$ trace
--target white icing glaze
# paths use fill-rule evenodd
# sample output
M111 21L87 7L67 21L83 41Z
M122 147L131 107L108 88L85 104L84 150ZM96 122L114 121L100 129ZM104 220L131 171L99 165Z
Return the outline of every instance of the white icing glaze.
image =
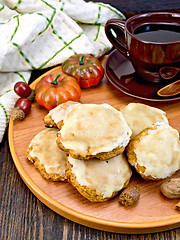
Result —
M75 159L70 156L69 155L68 160L72 166L72 171L73 173L76 177L76 179L81 186L86 186L93 190L96 190L97 194L98 194L104 197L102 198L111 197L113 192L116 192L121 190L126 182L131 178L132 173L131 168L130 168L125 156L122 154L106 161L101 161L96 159L84 160L79 160Z
M128 124L132 131L132 137L136 136L138 133L148 127L150 127L157 122L163 122L167 124L168 124L168 120L166 116L166 113L160 109L143 104L139 103L130 103L126 106L121 108L120 110L123 114Z
M75 107L64 119L64 124L60 130L61 136L61 142L65 148L74 150L78 154L85 156L88 154L93 155L103 152L108 152L118 147L124 147L128 144L132 132L124 118L122 113L111 106L107 104L99 104L101 105L93 104L80 104Z
M170 126L166 124L161 123L157 123L156 126L159 126L154 130L148 130L148 134L143 136L136 146L135 149L135 153L137 158L137 162L140 166L144 166L146 168L143 174L146 176L151 176L154 178L165 178L170 176L180 168L180 148L179 135L178 131L174 129Z
M56 124L65 118L66 115L71 112L71 110L75 107L73 106L77 105L81 103L70 101L67 102L62 104L61 104L54 108L55 109L50 110L47 116L51 116L52 119Z
M31 158L32 157L37 157L42 165L44 166L47 173L58 174L62 175L60 176L65 176L65 161L66 163L65 153L57 147L56 140L58 129L52 128L54 129L48 129L43 130L39 133L31 140L30 147L32 146L33 147L30 153Z

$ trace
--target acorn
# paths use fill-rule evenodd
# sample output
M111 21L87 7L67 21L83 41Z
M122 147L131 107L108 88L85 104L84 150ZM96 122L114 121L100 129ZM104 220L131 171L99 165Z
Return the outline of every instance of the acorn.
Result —
M25 114L21 109L17 108L13 108L11 112L11 117L12 115L13 120L24 120L25 116Z
M33 89L31 89L31 91L30 95L26 98L32 102L34 101L35 97L35 90Z

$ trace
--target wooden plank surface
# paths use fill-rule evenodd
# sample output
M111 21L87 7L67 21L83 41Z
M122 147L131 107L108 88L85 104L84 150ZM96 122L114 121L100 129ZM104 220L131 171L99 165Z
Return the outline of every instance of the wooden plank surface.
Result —
M31 112L26 119L21 122L10 122L10 144L15 164L23 179L30 188L40 200L60 214L70 219L88 226L108 231L137 233L141 230L141 233L159 231L169 228L175 227L174 223L180 224L180 217L178 212L173 209L177 201L178 200L169 200L162 196L159 190L160 185L162 181L155 182L149 181L143 181L138 176L131 180L131 184L139 185L141 192L141 198L138 204L134 207L128 209L119 205L117 198L104 203L91 203L80 195L73 187L66 183L53 183L43 179L37 170L25 160L25 153L27 146L33 137L44 128L43 117L49 112L36 103L33 103ZM115 88L104 78L102 82L96 87L88 89L83 89L80 101L82 103L107 103L118 109L122 106L132 102L141 102L138 100L128 96L119 91ZM153 103L153 106L159 107L166 111L170 124L180 132L180 102L176 102L172 104ZM61 66L49 71L55 73L61 73ZM59 203L73 211L70 211L62 208L58 203ZM52 199L57 201L57 203L48 199L49 195ZM93 219L88 219L84 218L84 214ZM152 106L152 103L140 101L142 102ZM15 147L15 154L14 156L12 145ZM23 170L19 166L19 162L22 166ZM132 227L131 224L135 224L137 225ZM41 189L44 193L39 193ZM101 222L105 219L106 223ZM141 224L140 230L138 224ZM179 172L175 175L179 176ZM115 221L112 225L111 221ZM123 223L122 226L118 223Z
M103 0L103 4L104 3L110 4L121 11L127 17L141 12L160 11L172 11L179 12L180 8L180 5L179 0L170 0L172 1L164 0L157 1L137 0ZM98 2L98 0L95 0L95 2Z
M12 160L8 145L7 132L0 146L0 212L0 223L1 221L0 239L48 239L61 239L65 240L74 239L78 240L83 239L104 240L115 239L119 240L132 239L146 239L150 240L169 239L179 239L180 235L180 228L168 231L156 233L140 235L131 234L129 235L106 232L97 230L77 224L62 217L48 208L38 200L24 184L17 171Z
M56 239L69 240L73 239L78 240L121 240L180 240L180 228L162 232L147 234L142 234L138 235L132 234L120 234L102 231L83 226L66 219L48 208L42 202L38 200L26 186L19 175L16 169L11 156L8 144L8 131L7 131L1 144L0 145L0 227L0 239L5 240L23 239L30 240L41 240L39 239L47 240ZM179 12L179 0L175 0L171 1L167 0L159 1L153 1L141 0L137 1L131 0L103 0L104 3L108 3L116 7L124 13L127 17L139 12L140 11L165 10ZM40 75L43 71L38 72L34 71L31 79L33 80Z
M0 235L0 239L51 239L52 236L62 239L132 239L179 239L180 235L179 228L173 230L157 233L136 235L132 234L128 235L124 234L119 234L101 231L86 227L72 222L60 216L48 208L35 197L26 186L21 179L16 169L12 160L8 145L7 132L0 146L0 202L1 206L0 217L1 226ZM114 89L114 93L109 95L109 99L113 99L112 94L120 97L120 93ZM170 115L172 114L173 118L180 116L173 112L173 108L169 108ZM179 109L179 104L174 103L173 106ZM113 105L117 107L117 101L113 100ZM94 96L98 97L99 95L98 90ZM87 94L84 99L88 100ZM166 111L168 106L164 105ZM126 100L129 97L124 96ZM174 127L177 127L176 123Z

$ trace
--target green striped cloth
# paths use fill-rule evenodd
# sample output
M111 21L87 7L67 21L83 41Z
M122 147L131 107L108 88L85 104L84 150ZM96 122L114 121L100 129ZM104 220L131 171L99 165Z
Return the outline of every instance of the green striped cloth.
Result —
M92 54L96 57L100 57L110 49L111 45L105 35L104 28L106 22L111 18L118 18L123 19L125 18L123 14L107 4L90 2L86 2L82 0L0 0L0 89L0 142L2 141L5 130L8 124L10 113L18 97L13 91L13 87L16 82L22 80L28 83L32 70L47 68L61 63L73 54L84 53Z

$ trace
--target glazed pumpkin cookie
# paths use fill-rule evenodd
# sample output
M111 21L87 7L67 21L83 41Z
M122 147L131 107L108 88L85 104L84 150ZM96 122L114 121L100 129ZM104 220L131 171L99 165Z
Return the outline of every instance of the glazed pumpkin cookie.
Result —
M47 128L36 135L31 141L27 149L26 155L26 159L32 163L34 163L35 167L39 170L41 174L44 178L49 179L55 181L63 181L66 179L65 176L65 168L66 160L65 153L58 148L56 142L56 137L58 130L59 129L53 128Z
M126 150L127 155L129 163L134 166L138 173L146 180L154 180L163 179L170 176L180 169L180 148L179 135L178 131L173 128L167 124L163 123L157 123L151 127L146 129L141 132L134 138L130 142Z
M106 161L100 161L96 159L84 160L78 160L73 158L69 155L67 158L67 165L66 176L68 180L79 192L79 193L92 202L101 202L106 201L113 197L117 195L120 190L127 186L130 180L132 173L131 169L124 154L120 155Z
M132 131L132 138L134 137L140 132L145 129L145 128L150 127L157 122L163 122L168 124L168 120L166 116L166 113L160 109L153 107L140 103L130 103L127 105L122 107L120 110L123 114L128 124Z
M57 141L57 145L63 150L68 152L73 158L80 159L84 159L97 158L101 160L106 160L116 156L122 153L129 142L131 134L131 130L128 126L124 118L122 113L111 106L107 104L80 104L73 108L71 112L64 118L62 126L58 134Z
M53 109L49 111L49 112L44 118L44 122L47 127L58 127L58 124L62 125L61 124L61 123L66 115L73 109L75 105L80 104L81 103L70 101L63 103L59 105Z

